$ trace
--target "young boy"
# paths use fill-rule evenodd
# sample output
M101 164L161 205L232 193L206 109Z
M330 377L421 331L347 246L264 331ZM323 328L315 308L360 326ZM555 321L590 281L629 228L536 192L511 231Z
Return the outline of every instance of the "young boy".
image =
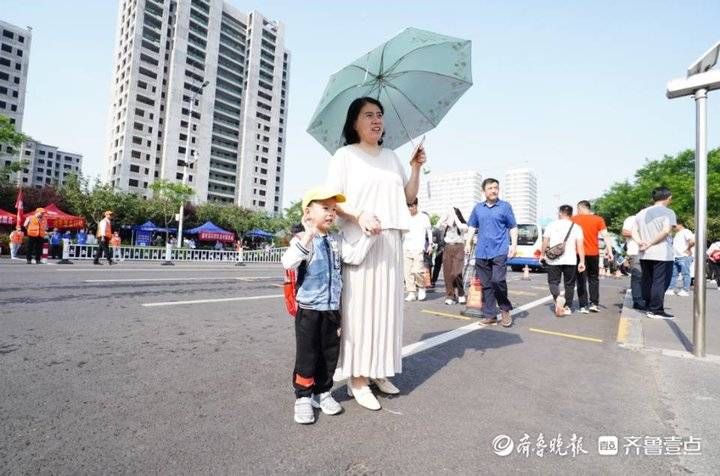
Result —
M304 231L293 238L282 258L284 269L299 269L297 294L298 310L295 320L296 346L296 359L293 376L296 399L294 407L294 421L301 424L314 424L315 418L313 407L321 409L324 414L333 415L340 413L343 409L330 393L340 348L340 299L342 287L341 263L358 264L364 259L376 237L364 236L352 245L330 230L336 219L336 204L346 200L342 194L320 187L307 191L302 202Z

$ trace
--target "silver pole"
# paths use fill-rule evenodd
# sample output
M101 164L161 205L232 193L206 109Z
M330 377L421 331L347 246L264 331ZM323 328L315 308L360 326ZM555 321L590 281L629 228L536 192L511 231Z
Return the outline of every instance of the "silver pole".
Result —
M197 93L193 93L191 97L189 112L185 156L183 171L183 177L182 182L185 186L187 179L187 168L190 158L190 152L192 128L193 111ZM177 242L180 249L183 245L183 231L184 209L184 202L180 205L178 225L178 238Z
M693 352L696 357L705 357L706 279L706 262L705 258L706 252L707 208L707 115L706 111L707 101L707 89L699 89L694 94L696 105L696 145L695 168L695 225L696 229L695 258L696 262L695 271L695 280L693 310Z

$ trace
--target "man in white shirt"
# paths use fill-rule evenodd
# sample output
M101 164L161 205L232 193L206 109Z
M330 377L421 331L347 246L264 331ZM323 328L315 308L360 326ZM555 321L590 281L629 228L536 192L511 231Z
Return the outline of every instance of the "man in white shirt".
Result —
M639 245L639 255L642 272L642 293L646 306L646 316L655 319L671 319L675 317L665 312L664 307L664 295L670 284L674 259L674 252L670 232L676 224L676 215L668 206L673 199L670 190L664 187L659 187L654 189L652 193L653 205L642 210L636 215L636 226L632 231L632 237Z
M577 273L585 271L584 235L581 227L573 223L571 219L573 212L572 205L561 205L559 209L558 219L547 226L543 235L542 254L545 259L549 289L555 301L555 313L558 318L572 313L573 296ZM553 260L546 256L547 249L564 243L564 253ZM564 284L565 292L564 296L560 296L559 285L562 277Z
M407 204L411 216L409 222L409 230L403 237L404 268L405 274L405 286L408 293L405 301L424 300L426 296L424 284L424 254L429 244L432 244L432 233L430 221L428 217L425 213L418 213L418 202L417 198L413 202Z
M693 258L692 249L695 244L695 239L694 234L691 230L687 229L681 221L678 221L673 239L674 261L672 276L670 284L666 294L670 295L675 294L678 276L682 273L682 278L683 288L676 291L678 296L689 296L691 277L691 270L693 263Z
M636 215L631 215L624 220L622 228L622 236L626 238L626 249L628 261L628 267L630 270L631 293L633 302L633 309L645 310L645 304L642 297L642 290L641 286L642 272L639 257L639 245L632 237L632 232L636 225Z

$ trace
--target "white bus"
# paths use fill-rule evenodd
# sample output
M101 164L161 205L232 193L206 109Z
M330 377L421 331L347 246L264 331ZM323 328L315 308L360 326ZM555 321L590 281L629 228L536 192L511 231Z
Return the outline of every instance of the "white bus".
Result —
M542 229L539 224L525 223L517 224L518 232L517 252L515 257L508 260L507 263L513 271L520 271L527 265L530 269L541 270L543 266L540 261L542 246Z

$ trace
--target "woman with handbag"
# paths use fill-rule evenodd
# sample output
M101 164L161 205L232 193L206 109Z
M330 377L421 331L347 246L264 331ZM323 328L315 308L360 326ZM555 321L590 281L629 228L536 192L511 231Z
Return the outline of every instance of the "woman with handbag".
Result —
M572 314L572 304L577 272L583 272L585 268L585 258L582 229L571 221L573 210L570 205L561 205L559 209L558 220L549 224L544 233L542 248L542 253L546 266L550 291L555 301L555 316L560 317ZM562 277L564 284L565 292L564 296L560 296L559 285Z
M444 237L445 247L443 253L443 259L442 266L446 292L445 305L451 305L457 302L464 305L466 301L462 277L464 262L464 252L465 234L468 228L467 224L462 214L458 208L452 207L448 214L438 226L444 228Z

